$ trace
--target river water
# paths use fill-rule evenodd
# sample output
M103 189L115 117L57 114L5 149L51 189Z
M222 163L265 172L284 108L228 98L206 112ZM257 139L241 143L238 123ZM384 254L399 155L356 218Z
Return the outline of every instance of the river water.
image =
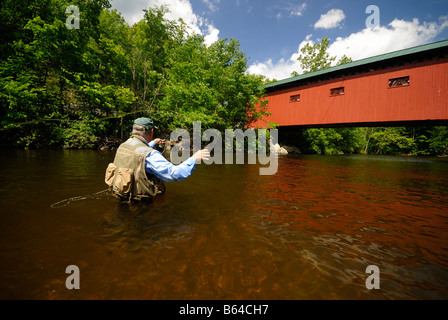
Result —
M132 206L120 204L108 194L99 192L105 189L104 178L105 167L114 157L113 151L67 150L2 150L0 158L0 299L347 299L448 299L448 161L442 159L372 156L316 156L291 155L279 157L277 174L269 176L259 175L259 165L249 164L198 165L190 178L180 182L167 183L167 192L152 203ZM73 264L79 268L79 289L67 290L66 280L72 274L65 269ZM371 283L366 267L376 265L380 273L374 273L380 289L367 289L366 280Z

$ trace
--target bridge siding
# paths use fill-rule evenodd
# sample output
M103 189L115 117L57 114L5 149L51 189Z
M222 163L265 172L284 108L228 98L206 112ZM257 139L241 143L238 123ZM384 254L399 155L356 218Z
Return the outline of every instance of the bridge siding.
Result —
M319 82L283 90L268 93L268 111L273 114L267 120L276 122L281 126L304 125L319 125L361 123L433 120L448 120L448 58L434 60L377 70ZM410 76L410 86L388 88L389 79ZM345 87L345 94L340 96L330 96L330 88ZM289 102L290 95L300 94L301 102ZM256 125L264 126L264 122L260 122Z

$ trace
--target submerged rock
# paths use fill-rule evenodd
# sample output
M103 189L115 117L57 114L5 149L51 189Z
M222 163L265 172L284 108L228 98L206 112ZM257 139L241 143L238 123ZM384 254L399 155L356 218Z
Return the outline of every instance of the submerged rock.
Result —
M277 144L271 145L271 149L272 148L277 151L277 154L280 155L284 155L288 154L288 152L285 148L281 147L277 142Z
M284 149L289 153L294 154L301 154L301 153L300 149L294 146L290 146L284 145L283 148Z

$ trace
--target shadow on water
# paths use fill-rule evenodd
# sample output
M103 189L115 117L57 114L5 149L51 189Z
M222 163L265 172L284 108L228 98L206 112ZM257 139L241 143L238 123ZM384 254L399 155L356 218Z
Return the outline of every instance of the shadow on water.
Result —
M174 215L157 207L153 202L144 202L131 204L125 203L119 203L113 199L116 203L115 208L104 216L105 220L103 224L104 230L102 237L112 244L113 243L117 246L133 252L146 249L151 246L170 247L180 241L187 239L195 230L190 226L188 219Z

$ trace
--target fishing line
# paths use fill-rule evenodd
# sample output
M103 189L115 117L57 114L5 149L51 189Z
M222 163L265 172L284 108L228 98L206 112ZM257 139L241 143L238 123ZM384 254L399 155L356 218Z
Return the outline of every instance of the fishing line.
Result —
M97 199L96 196L107 193L108 191L108 189L106 189L95 193L83 196L78 196L66 199L54 203L49 207L54 208L59 208L67 206L70 202L72 202L90 199Z

